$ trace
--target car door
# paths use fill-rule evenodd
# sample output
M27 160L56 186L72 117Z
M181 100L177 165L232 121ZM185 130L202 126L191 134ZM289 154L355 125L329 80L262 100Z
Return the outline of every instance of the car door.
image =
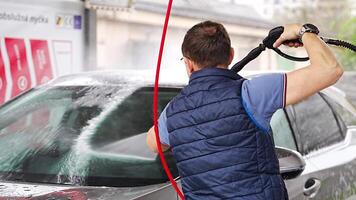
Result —
M309 156L318 168L318 175L322 181L323 184L321 188L321 192L328 191L333 199L356 199L356 126L356 112L351 112L334 98L325 94L321 93L321 96L333 111L335 119L340 122L340 129L344 139L340 142L322 149L322 153L315 152Z
M273 116L270 123L272 129L274 141L276 146L287 148L292 150L299 151L294 134L293 129L291 128L289 119L284 109L279 109ZM302 174L302 175L296 178L288 180L284 180L286 185L290 200L300 200L305 199L303 193L303 189L304 183L310 176L310 172L316 171L316 167L311 163L307 160L305 160L306 164L305 169Z
M318 93L299 103L286 108L286 118L289 122L296 144L296 148L303 156L307 163L306 168L301 176L293 180L285 181L289 191L291 199L344 199L353 194L355 190L355 171L356 153L355 145L348 144L346 134L350 134L350 130L346 126L343 120L332 108L329 102L325 100L327 98ZM278 141L278 137L274 140Z

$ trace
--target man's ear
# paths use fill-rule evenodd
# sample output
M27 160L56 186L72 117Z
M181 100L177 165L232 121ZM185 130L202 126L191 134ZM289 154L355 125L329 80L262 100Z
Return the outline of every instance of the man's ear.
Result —
M234 58L234 52L235 54L234 49L234 48L231 47L229 57L229 66L231 64Z
M187 73L189 77L190 77L190 76L194 71L194 65L192 61L187 58L184 58L184 60L186 68Z

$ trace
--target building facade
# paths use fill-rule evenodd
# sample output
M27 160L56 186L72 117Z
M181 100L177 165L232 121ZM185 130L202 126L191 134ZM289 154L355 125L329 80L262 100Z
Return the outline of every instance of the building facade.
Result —
M97 20L97 60L99 69L153 69L156 65L167 1L163 0L152 1L146 0L137 0L132 3L129 9L113 9L113 7L102 7L96 10ZM211 20L220 22L224 24L231 37L232 43L236 53L234 62L238 61L259 44L275 24L262 18L250 5L238 5L231 1L199 0L175 0L173 6L166 42L162 64L162 68L179 68L184 69L184 66L180 59L182 57L181 46L186 31L196 23L206 20ZM270 51L265 51L261 56L246 67L246 70L276 70L278 66L276 58L276 54Z

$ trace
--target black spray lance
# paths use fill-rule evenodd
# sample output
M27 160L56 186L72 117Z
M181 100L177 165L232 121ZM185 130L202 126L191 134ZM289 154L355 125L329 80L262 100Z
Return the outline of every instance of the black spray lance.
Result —
M234 65L231 69L233 71L237 73L245 67L248 63L256 58L267 48L268 48L273 50L281 56L287 59L300 62L309 60L309 57L295 57L284 53L280 50L278 48L274 48L273 45L279 37L280 37L284 30L284 26L281 26L274 28L270 31L268 35L259 46L250 51L243 59ZM356 52L356 46L350 43L340 40L331 39L322 37L320 37L324 42L328 44L346 48L355 52ZM298 40L289 40L291 41L287 41L284 43L295 42L301 42Z

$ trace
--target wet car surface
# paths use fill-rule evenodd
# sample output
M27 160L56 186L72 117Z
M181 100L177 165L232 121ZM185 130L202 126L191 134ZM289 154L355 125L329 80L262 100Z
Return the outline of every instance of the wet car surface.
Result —
M22 198L45 199L49 198L94 199L178 199L177 195L169 183L157 155L149 151L145 143L145 132L153 125L152 112L153 80L144 75L103 72L67 76L55 80L46 85L32 90L9 102L0 108L0 121L0 180L0 198ZM343 92L335 88L329 88L298 104L279 111L274 115L271 124L276 145L300 152L305 160L306 166L301 176L286 181L291 199L338 199L355 198L356 191L356 109L346 100ZM185 83L166 81L160 84L158 108L160 113L165 106L180 90ZM173 175L180 181L173 157L169 152L165 155Z

